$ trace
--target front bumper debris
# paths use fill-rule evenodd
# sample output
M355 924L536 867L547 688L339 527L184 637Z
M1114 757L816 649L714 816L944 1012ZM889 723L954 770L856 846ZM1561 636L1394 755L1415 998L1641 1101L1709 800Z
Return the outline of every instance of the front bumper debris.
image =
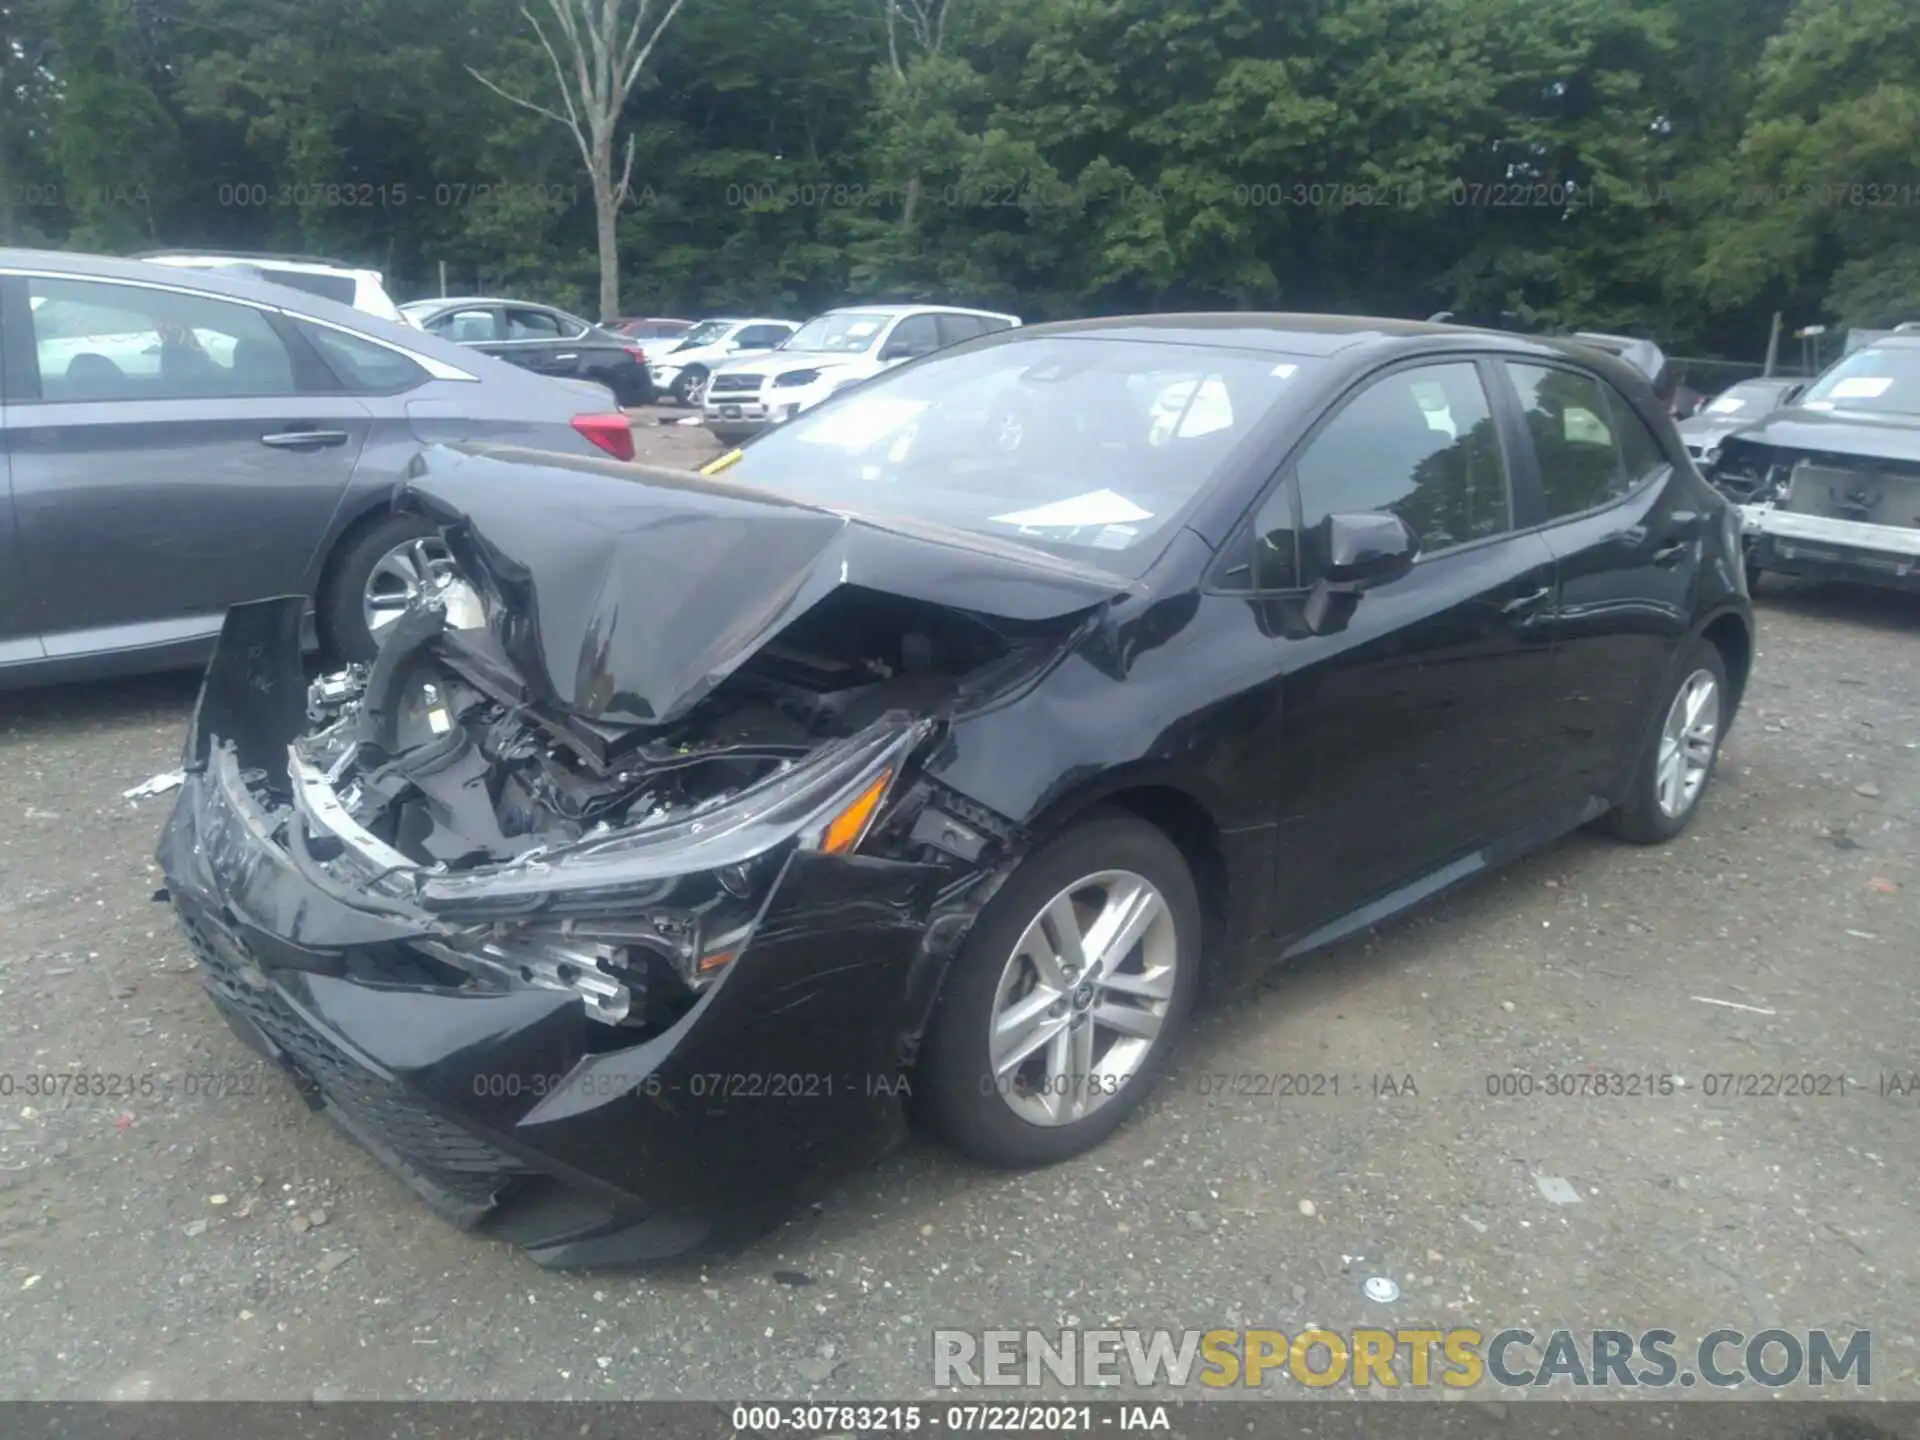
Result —
M239 1036L284 1069L301 1094L452 1223L521 1245L546 1266L605 1265L647 1260L756 1233L778 1220L821 1181L876 1154L904 1134L902 1076L940 887L954 876L938 866L788 847L749 941L684 1014L658 1030L625 1030L589 1016L583 996L535 983L485 983L434 958L473 929L459 918L464 877L427 868L355 889L314 861L318 850L349 856L362 841L312 796L311 778L286 764L297 656L276 642L272 604L236 609L209 672L193 725L185 780L157 851L171 901L199 962L203 986ZM688 845L689 861L732 864L734 840ZM524 902L540 864L520 866L507 898ZM655 885L672 868L656 853L640 861ZM261 762L278 753L285 781Z

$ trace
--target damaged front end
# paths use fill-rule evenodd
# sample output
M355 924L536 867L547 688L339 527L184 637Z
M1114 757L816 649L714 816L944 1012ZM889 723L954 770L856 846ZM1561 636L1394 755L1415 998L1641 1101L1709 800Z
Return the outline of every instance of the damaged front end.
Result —
M1920 452L1911 436L1882 426L1814 427L1790 417L1777 425L1763 426L1726 440L1707 478L1741 509L1744 543L1750 568L1820 579L1840 579L1893 588L1920 588Z
M1019 842L1017 827L941 788L923 769L958 714L1028 681L1058 656L1073 615L1036 629L836 582L796 616L783 616L694 698L655 723L614 722L562 703L513 656L513 628L528 612L492 610L486 630L454 630L438 603L420 604L392 627L375 662L307 679L299 669L299 597L238 607L229 616L189 735L186 782L158 849L169 892L215 1002L245 1040L286 1068L306 1095L447 1218L524 1245L544 1264L577 1265L643 1260L765 1227L818 1180L876 1153L902 1134L903 1078L942 967Z

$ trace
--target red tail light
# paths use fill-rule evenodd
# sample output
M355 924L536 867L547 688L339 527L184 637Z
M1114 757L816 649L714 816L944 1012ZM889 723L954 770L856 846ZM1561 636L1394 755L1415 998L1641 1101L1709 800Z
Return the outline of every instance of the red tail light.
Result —
M645 352L643 348L636 346L627 346L626 350L636 363L643 365L647 363Z
M629 461L635 458L636 451L630 422L623 413L577 415L571 421L573 428L607 453L622 461Z

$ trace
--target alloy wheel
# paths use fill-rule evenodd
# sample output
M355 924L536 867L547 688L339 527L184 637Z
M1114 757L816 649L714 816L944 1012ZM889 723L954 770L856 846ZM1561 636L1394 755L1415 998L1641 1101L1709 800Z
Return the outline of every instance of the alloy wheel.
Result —
M1110 870L1088 875L1058 892L1029 922L1003 968L990 1013L989 1053L996 1092L1021 1118L1036 1125L1059 1126L1079 1122L1109 1102L1134 1079L1157 1042L1173 996L1179 956L1176 927L1167 900L1151 882L1132 871Z
M699 407L703 402L708 382L708 376L704 373L698 373L689 377L685 387L686 403L691 407Z
M1714 759L1720 713L1719 687L1713 675L1704 668L1696 670L1681 685L1663 725L1655 777L1655 792L1660 809L1671 820L1685 815L1697 801Z
M372 566L363 593L363 616L369 632L377 640L419 597L470 589L459 579L452 556L438 537L420 537L403 542L387 552Z

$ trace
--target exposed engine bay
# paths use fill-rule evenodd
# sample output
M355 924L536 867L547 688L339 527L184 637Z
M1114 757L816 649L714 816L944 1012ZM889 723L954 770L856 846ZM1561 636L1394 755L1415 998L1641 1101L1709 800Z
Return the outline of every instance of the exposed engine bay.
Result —
M418 608L396 624L376 663L321 676L308 695L311 730L295 747L307 762L324 772L355 821L416 863L458 869L505 861L609 832L683 820L791 767L827 740L848 736L890 710L934 715L954 697L956 679L1008 653L1008 641L980 621L895 599L843 590L761 651L683 720L659 729L596 726L531 706L482 631L446 631L443 611Z
M1769 504L1788 512L1872 524L1920 528L1920 463L1891 458L1803 452L1735 438L1727 442L1711 477L1719 489L1740 504Z
M541 706L525 689L487 630L452 630L438 601L414 606L387 633L376 661L322 674L306 690L306 727L290 748L297 803L280 811L285 845L311 873L364 898L388 894L440 916L436 934L409 943L410 954L456 984L532 985L581 995L590 1015L611 1025L655 1030L673 1021L748 942L789 845L728 864L657 867L645 883L591 884L574 875L578 856L612 860L655 835L678 857L685 837L754 818L756 797L819 808L835 800L834 781L813 782L822 755L877 731L901 736L883 770L869 770L852 827L793 842L852 851L878 826L877 846L898 859L978 863L990 847L986 829L928 805L928 788L910 762L956 703L982 683L997 688L1057 650L1051 645L965 613L848 586L800 618L678 720L658 727L600 724Z

